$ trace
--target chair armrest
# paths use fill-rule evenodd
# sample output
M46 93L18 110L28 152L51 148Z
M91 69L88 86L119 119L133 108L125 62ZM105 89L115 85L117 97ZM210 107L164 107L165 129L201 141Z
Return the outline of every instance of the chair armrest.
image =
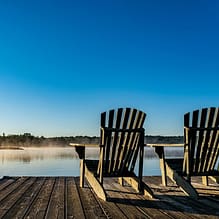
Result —
M75 143L71 143L68 145L75 147L99 147L99 144L85 144Z

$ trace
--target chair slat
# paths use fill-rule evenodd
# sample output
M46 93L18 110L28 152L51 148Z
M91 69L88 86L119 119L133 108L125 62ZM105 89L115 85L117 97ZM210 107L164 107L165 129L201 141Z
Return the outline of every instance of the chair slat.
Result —
M123 131L120 135L120 139L117 152L115 157L114 170L115 170L117 166L119 172L119 168L121 161L122 153L124 153L123 146L124 148L124 142L126 142L126 140L127 134L124 132ZM128 125L129 127L128 121L129 123L129 117L131 109L130 108L126 108L123 113L124 114L123 116L123 120L121 129L125 130L129 130L129 129Z
M111 145L112 138L111 133L107 132L106 132L104 137L105 139L105 162L104 171L108 170L109 166L110 153ZM108 122L108 126L106 127L113 128L114 118L114 110L110 110L109 113Z
M133 165L135 165L137 157L137 155L139 151L139 147L138 147L140 139L140 134L141 133L137 132L133 134L133 140L132 147L128 155L127 160L127 168L129 168L131 164L132 161ZM136 119L135 128L140 128L142 124L142 120L144 116L144 113L142 112L138 112L137 118ZM132 171L135 169L131 170L133 169L130 170Z
M121 173L121 167L123 163L124 158L126 155L127 149L129 142L130 136L130 132L127 132L123 134L124 138L122 144L121 152L119 158L118 169ZM133 125L130 123L132 123L130 114L133 113L133 110L131 113L131 109L129 107L126 111L126 113L124 119L124 129L125 127L128 131L129 130L131 125Z
M137 159L138 152L140 148L139 147L135 147L134 152L134 154L131 165L131 171L134 171L135 164ZM136 137L135 138L136 144L139 144L139 141L143 141L141 142L140 143L143 148L144 140L144 135L142 138L141 134L145 135L144 134L144 130L143 133L136 133ZM139 128L142 127L143 124L145 120L146 116L146 114L142 112L141 113L139 116L140 121L138 122L138 126L135 128Z
M120 160L118 168L120 173L122 173L122 172L125 168L125 163L124 163L131 145L132 141L132 137L133 133L127 133L125 137L122 153L121 152ZM133 129L133 125L135 121L136 113L137 115L137 110L135 109L134 108L130 114L129 119L129 120L127 124L127 128L132 129Z
M104 145L105 145L105 140L103 131L103 127L107 126L106 125L106 112L102 113L101 114L101 120L100 124L101 122L100 135L100 146L101 144L100 151L100 157L101 155L98 165L97 172L98 176L103 170L103 162L105 155L105 147L101 147Z
M194 131L190 131L189 137L190 141L189 146L189 156L193 158L195 154L195 145L197 145L197 138L196 134L198 134ZM199 126L198 122L199 120L200 112L199 110L195 110L194 112L193 110L192 121L192 127L196 128L197 127ZM194 159L189 159L189 172L194 171Z
M214 169L216 164L217 164L219 156L219 132L217 132L216 141L215 139L214 151L216 152L213 152L215 155L213 159L213 160L212 164L211 169ZM219 163L218 165L218 172L219 170Z
M214 168L217 162L219 155L219 130L215 130L213 133L214 142L212 142L213 147L212 148L212 157L213 155L212 161L209 168L211 169L215 169ZM218 128L219 126L219 108L217 108L215 114L215 127Z
M196 156L194 157L189 158L191 159L195 159L195 165L193 171L196 172L200 172L200 166L202 158L201 156L202 152L202 148L203 144L204 134L205 130L203 129L199 131L194 131L195 135L195 136L197 139L197 145L194 144L194 150L196 150ZM207 116L207 108L203 108L205 109L202 109L200 117L200 125L196 127L198 128L205 128L206 126L205 127Z
M122 164L120 171L121 173L128 169L127 167L128 167L127 161L128 161L129 154L132 153L132 148L134 141L134 134L133 132L128 134L126 143L123 151ZM136 127L135 128L136 123L136 119L138 115L139 111L135 110L134 109L130 117L130 121L129 125L130 129L135 129Z
M138 133L132 133L132 138L130 142L129 149L126 157L125 164L126 162L126 166L127 170L130 164L131 160L131 157L132 159L134 153L136 149L136 145L138 144L138 140L137 139ZM138 123L140 126L139 121L141 116L141 112L138 111L136 115L136 116L133 126L134 129L138 128Z
M205 172L207 171L207 166L211 164L213 156L211 156L212 149L213 145L212 144L214 141L214 139L212 135L214 133L211 130L207 129L206 132L205 140L203 144L203 160L201 168L202 171ZM209 114L208 123L206 125L207 128L211 128L214 127L215 109L216 108L209 108Z
M189 173L189 138L190 140L189 135L189 129L188 131L187 127L190 127L190 114L189 112L184 115L184 143L185 141L184 146L184 160L182 168L183 173L184 172Z
M106 125L106 112L102 112L104 113L101 113L101 127L105 127Z
M109 167L108 169L109 173L113 171L114 164L115 160L115 153L117 149L118 145L119 137L119 133L117 132L113 132L115 133L111 133L113 137L111 148L111 152L110 156ZM115 119L115 126L113 127L117 128L121 128L120 127L122 117L123 109L121 108L120 107L117 111Z

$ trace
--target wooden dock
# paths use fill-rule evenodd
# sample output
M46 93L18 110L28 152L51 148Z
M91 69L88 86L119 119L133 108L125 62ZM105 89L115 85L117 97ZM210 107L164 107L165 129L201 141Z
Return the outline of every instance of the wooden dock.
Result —
M90 187L86 184L85 188L81 189L79 186L79 177L10 177L0 180L0 218L35 218L39 219L44 218L77 218L81 219L86 218L90 219L95 218L160 218L219 218L219 185L212 182L209 187L202 186L199 179L192 184L197 188L201 198L197 200L192 199L184 195L178 187L171 183L168 187L161 186L161 177L152 177L144 177L144 181L151 187L155 194L156 199L152 199L136 194L129 185L123 187L117 183L117 179L104 179L104 185L110 200L105 202L97 198Z

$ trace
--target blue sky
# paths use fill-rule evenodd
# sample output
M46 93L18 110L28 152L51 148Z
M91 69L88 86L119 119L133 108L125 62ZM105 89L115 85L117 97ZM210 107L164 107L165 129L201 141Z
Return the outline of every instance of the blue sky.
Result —
M25 0L15 1L0 1L0 97L1 101L0 114L0 133L13 134L28 132L40 136L99 135L99 126L100 112L113 108L131 106L147 112L147 119L145 125L147 135L183 135L183 114L194 109L211 106L218 107L219 97L219 39L219 4L217 0L207 1L155 1L106 0L82 1L45 0L33 1Z

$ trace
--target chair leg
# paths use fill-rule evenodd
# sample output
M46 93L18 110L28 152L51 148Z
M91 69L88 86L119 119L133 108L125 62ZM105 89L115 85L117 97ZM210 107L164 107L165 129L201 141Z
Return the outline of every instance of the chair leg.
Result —
M84 185L84 178L85 172L84 159L81 159L80 162L80 187L82 187L83 189Z
M162 181L163 186L167 186L167 180L166 167L164 159L160 159L160 167L161 171Z
M95 176L94 173L89 170L85 164L85 175L88 182L98 197L105 201L107 200L106 192L105 191L102 184L99 181Z
M141 191L139 191L139 179L136 177L124 177L124 180L138 192L140 192L144 194L145 195L149 196L150 198L154 198L154 195L151 189L142 181L141 184Z
M158 154L160 162L160 167L162 179L162 182L163 186L167 186L167 176L166 169L165 158L164 151L164 147L158 146L160 147L155 147L155 152Z
M169 167L167 163L166 166L167 176L180 187L185 194L192 197L197 199L198 198L198 194L194 187L192 186L190 182L185 179L183 178L185 177L180 176L177 172Z

